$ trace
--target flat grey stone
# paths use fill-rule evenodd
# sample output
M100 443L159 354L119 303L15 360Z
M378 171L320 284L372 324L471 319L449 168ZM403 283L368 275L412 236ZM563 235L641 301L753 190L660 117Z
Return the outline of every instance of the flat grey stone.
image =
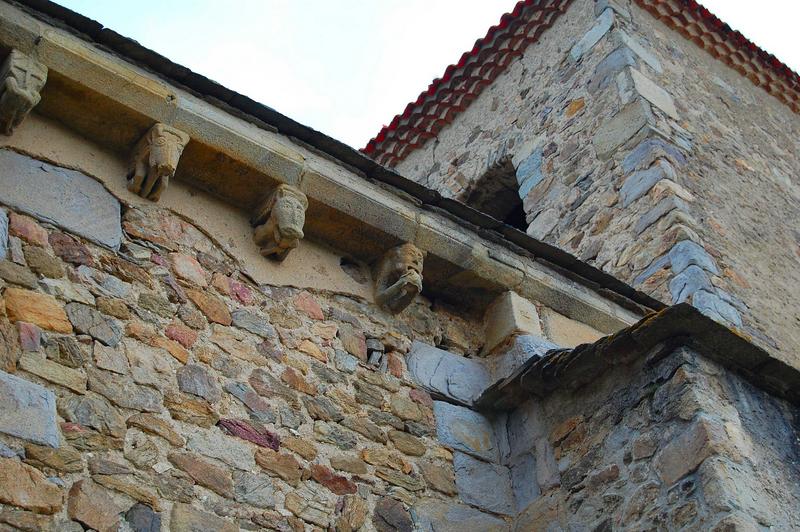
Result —
M24 458L24 452L20 449L20 453L9 447L7 445L0 441L0 458L18 458L16 457Z
M88 388L105 397L114 404L123 408L147 412L160 412L162 400L160 393L148 387L137 385L130 377L95 369L88 369Z
M692 305L703 313L716 321L726 325L731 325L738 327L742 327L742 320L738 311L732 306L714 293L704 290L699 290L693 294Z
M641 216L634 227L635 234L639 235L651 226L660 220L663 216L676 209L686 213L690 210L684 201L674 196L668 196L663 199L654 207Z
M516 506L517 512L521 511L537 498L539 494L539 487L537 479L537 470L535 456L529 452L521 455L514 460L509 466L513 493Z
M602 124L598 129L593 138L593 143L598 156L606 160L616 149L630 140L646 125L652 121L652 114L642 101L634 101L623 108L613 117Z
M108 247L118 249L122 239L120 204L99 182L77 171L59 167L7 150L0 150L0 202L42 220L59 226L71 232Z
M655 55L648 50L638 41L620 29L617 33L622 44L634 53L657 73L661 74L663 70L660 62Z
M9 237L8 233L9 223L8 216L5 210L0 209L0 261L5 260L8 255Z
M620 0L596 0L595 7L595 15L600 15L606 9L611 9L621 16L626 19L630 19L630 13L625 5L621 5Z
M596 66L592 78L587 86L587 90L593 94L613 83L618 73L627 67L634 66L636 63L632 53L628 48L621 46L610 53Z
M90 394L81 396L76 395L63 399L59 399L58 406L59 413L67 420L96 430L101 433L119 438L124 437L127 429L124 417L102 397Z
M446 351L415 341L407 358L407 364L411 377L416 383L432 393L439 394L462 404L471 405L483 392L491 382L491 377L488 370L480 363Z
M0 371L0 432L24 439L31 442L57 448L59 447L59 430L56 417L56 403L54 393L39 385L13 375Z
M707 271L715 275L719 274L718 268L714 259L701 245L689 240L686 240L676 243L669 252L669 258L671 265L672 272L676 274L681 272L691 265L696 265Z
M123 332L122 328L116 320L103 314L91 307L80 303L68 303L65 308L68 317L75 330L80 333L89 335L106 345L112 347L116 346L119 342L122 336Z
M640 143L623 159L622 166L624 173L628 174L635 170L645 169L652 165L658 158L666 158L674 165L681 168L687 164L685 157L681 151L674 145L660 138L649 138L644 140Z
M706 272L698 266L692 265L687 267L684 271L677 275L670 281L669 286L670 294L674 304L687 301L692 295L701 290L711 291L713 288L710 280Z
M630 72L636 91L653 105L675 120L679 120L679 116L672 97L667 91L633 67Z
M244 404L249 410L251 417L263 423L275 423L277 418L275 412L271 409L266 401L260 396L248 385L242 382L230 381L224 385L224 389Z
M490 421L483 415L467 408L440 401L434 401L434 412L438 439L443 444L488 461L499 462L499 452L493 427Z
M492 364L492 377L493 383L508 377L526 362L532 358L539 358L545 356L548 351L561 348L560 346L540 337L532 335L519 335L514 337L512 343L504 350L486 360Z
M133 532L160 532L161 528L161 518L160 514L155 512L147 505L140 503L136 503L125 513L125 519Z
M519 186L519 196L524 199L533 187L543 179L542 169L543 151L543 147L539 146L533 150L533 152L520 163L516 170L516 179Z
M456 486L458 490L460 499L464 502L484 510L499 514L512 515L516 514L516 506L512 489L510 472L507 467L482 461L460 452L455 452L453 460Z
M642 272L634 279L632 286L636 286L640 285L657 272L662 269L670 265L669 253L668 253L657 258Z
M570 52L570 57L575 61L581 58L587 51L591 50L594 46L612 27L614 20L614 15L612 9L605 9L598 17L594 25L573 47Z
M176 371L176 375L178 384L180 391L201 397L212 403L218 402L221 398L221 390L218 384L214 378L203 366L196 364L186 364Z
M482 532L486 531L499 532L510 530L508 526L502 519L468 506L449 501L434 499L428 499L417 502L411 509L411 514L416 530L423 532Z
M675 175L674 168L666 161L660 160L648 169L635 171L626 178L621 187L619 192L623 207L627 207L632 203L649 192L652 187L662 179L674 179Z
M247 504L261 508L272 508L275 506L274 487L271 479L265 474L254 474L247 472L233 471L233 478L236 502Z
M253 471L258 469L255 462L252 449L249 443L231 436L227 436L217 427L212 427L208 429L195 429L189 438L186 447L190 450L210 458L218 460L233 468L245 471Z
M264 338L275 338L277 333L273 326L263 317L253 312L243 309L237 309L231 313L233 326L239 327Z

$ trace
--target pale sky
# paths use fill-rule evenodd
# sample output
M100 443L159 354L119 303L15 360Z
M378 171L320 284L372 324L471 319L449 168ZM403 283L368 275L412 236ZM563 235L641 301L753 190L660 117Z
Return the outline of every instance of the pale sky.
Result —
M132 2L93 0L55 0L66 7L83 14L179 63L298 121L359 149L371 138L451 64L508 11L514 7L516 0L226 0L139 0ZM710 11L794 69L800 72L800 39L797 35L800 2L793 0L701 0Z

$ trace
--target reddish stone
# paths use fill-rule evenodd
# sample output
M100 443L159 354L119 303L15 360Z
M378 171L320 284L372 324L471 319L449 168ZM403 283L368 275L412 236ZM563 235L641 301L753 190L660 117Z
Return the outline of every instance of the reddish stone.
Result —
M387 364L389 372L394 376L398 378L403 378L404 367L403 363L402 358L394 353L387 353Z
M324 315L320 306L310 293L306 291L301 291L294 299L294 305L297 310L303 312L313 319L318 320L324 320Z
M9 217L9 233L20 238L28 243L42 247L48 246L48 232L43 228L32 218L12 212Z
M207 291L195 290L188 290L187 295L197 306L210 321L227 326L231 325L232 319L230 312L226 304L220 299Z
M186 303L188 300L185 292L170 273L161 278L162 282L167 286L167 295L169 300L175 303Z
M33 324L25 322L17 322L16 324L19 335L19 343L23 351L32 352L38 351L41 343L41 329Z
M230 278L229 284L232 295L239 301L244 305L249 305L253 304L254 300L252 292L247 286L240 282Z
M409 392L409 398L417 403L427 407L432 408L433 406L433 401L430 395L426 392L422 390L418 389L411 389Z
M115 255L104 255L100 257L100 262L106 272L127 282L132 283L139 283L150 289L154 287L152 276L146 270L131 262Z
M311 466L311 475L313 479L324 486L337 495L344 495L356 493L357 489L356 485L344 476L336 475L328 468L319 464L315 464Z
M154 264L167 268L168 264L166 260L160 255L152 251L150 259Z
M198 336L197 332L179 322L173 322L165 328L165 334L168 338L179 343L186 348L190 348L195 342Z
M192 256L180 253L170 253L169 258L174 271L178 277L194 285L202 287L208 286L207 275L205 271L198 261Z
M278 435L263 428L256 428L248 422L244 420L228 419L220 419L217 424L226 433L251 442L259 446L271 449L277 451L280 445L280 439Z
M299 373L292 368L288 366L281 375L281 379L294 389L313 396L317 394L317 389L315 385L306 381Z
M49 242L55 254L66 262L77 265L82 265L93 266L94 260L88 247L64 233L56 232L49 235Z

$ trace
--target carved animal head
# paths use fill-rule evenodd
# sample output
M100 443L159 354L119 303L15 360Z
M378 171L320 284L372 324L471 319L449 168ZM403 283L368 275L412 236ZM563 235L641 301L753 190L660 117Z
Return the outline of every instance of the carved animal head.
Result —
M148 133L150 154L149 155L149 164L151 171L160 176L172 176L176 171L181 154L185 145L188 141L188 137L180 132L163 124L155 124Z

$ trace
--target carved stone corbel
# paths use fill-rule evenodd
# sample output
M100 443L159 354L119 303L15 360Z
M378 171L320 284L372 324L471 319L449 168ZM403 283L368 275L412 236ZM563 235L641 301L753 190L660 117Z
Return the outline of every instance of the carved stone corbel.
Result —
M183 150L189 140L189 136L183 132L161 123L156 123L139 141L134 150L129 167L127 188L136 194L152 201L158 201L161 195L168 185L170 178L174 176Z
M2 65L0 72L2 83L0 90L0 126L4 135L11 135L14 130L41 100L40 92L46 83L48 71L47 67L25 54L13 48Z
M398 313L407 307L422 290L422 276L424 253L413 244L407 243L391 249L386 252L376 265L374 270L376 282L375 287L375 301L382 307L393 313Z
M298 246L299 242L304 236L303 229L308 202L306 195L296 188L285 184L280 184L271 194L267 200L252 219L252 224L255 228L254 233L254 241L259 246L261 255L280 261L284 260L290 251Z

